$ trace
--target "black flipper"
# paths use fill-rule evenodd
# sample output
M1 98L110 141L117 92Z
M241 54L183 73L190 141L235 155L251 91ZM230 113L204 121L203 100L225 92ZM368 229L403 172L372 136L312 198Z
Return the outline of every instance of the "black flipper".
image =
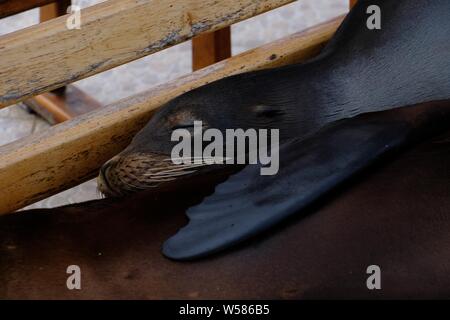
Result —
M418 106L362 115L336 122L324 128L312 137L303 141L293 140L281 146L279 151L280 159L280 166L278 174L271 176L260 176L260 165L250 165L221 184L217 186L214 194L208 197L200 204L191 208L186 212L191 222L163 244L163 252L169 259L184 260L198 258L222 250L264 231L309 205L314 201L378 159L382 155L409 142L415 137L424 137L430 128L437 129L443 125L448 126L444 119L448 119L449 107L431 103Z

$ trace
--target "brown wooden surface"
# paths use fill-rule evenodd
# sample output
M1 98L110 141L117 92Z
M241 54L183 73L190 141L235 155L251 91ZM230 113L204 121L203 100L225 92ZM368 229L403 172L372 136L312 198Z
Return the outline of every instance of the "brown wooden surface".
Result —
M27 10L46 5L54 1L55 0L0 0L0 19L5 17L19 13Z
M193 71L197 70L223 60L231 56L231 28L228 27L217 31L203 34L192 39L192 43Z
M99 108L102 106L98 101L85 93L73 85L69 85L63 88L55 90L51 92L42 94L24 101L26 105L39 114L50 123L54 124L66 121L75 117L89 112Z
M47 22L8 34L0 37L0 107L16 103L41 93L46 92L161 50L189 39L204 32L215 31L259 14L289 3L294 0L170 0L158 1L110 0L81 10L81 29L68 30L66 26L67 16L58 17Z
M357 0L350 0L350 8L351 8L356 4Z
M236 56L170 82L143 93L55 126L43 132L0 147L0 213L7 213L76 185L96 175L100 166L107 160L119 152L127 145L134 134L146 124L155 110L171 99L187 91L227 76L252 70L278 66L296 62L309 58L317 54L323 46L332 36L342 20L342 17L326 23Z
M50 20L59 16L65 15L67 13L67 9L71 4L71 0L58 0L58 1L41 7L40 10L40 22L44 22Z

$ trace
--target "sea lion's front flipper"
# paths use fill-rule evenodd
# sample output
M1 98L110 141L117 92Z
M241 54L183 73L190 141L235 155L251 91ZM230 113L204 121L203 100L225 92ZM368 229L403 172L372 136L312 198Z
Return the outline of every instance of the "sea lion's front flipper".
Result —
M409 142L415 137L422 138L431 131L448 126L449 102L425 104L382 112L367 114L336 122L324 128L312 137L302 141L293 140L281 146L279 151L280 165L278 173L273 176L260 176L261 165L248 166L217 187L214 194L208 197L200 204L189 209L186 213L190 219L189 224L164 243L163 252L169 258L180 260L197 258L224 249L266 230L277 223L298 212L338 185L388 152Z

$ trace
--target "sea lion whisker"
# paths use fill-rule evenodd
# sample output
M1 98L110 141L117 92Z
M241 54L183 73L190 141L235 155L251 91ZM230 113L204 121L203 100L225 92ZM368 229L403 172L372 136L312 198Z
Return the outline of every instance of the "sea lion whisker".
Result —
M164 161L168 161L173 162L175 160L192 160L203 159L204 157L202 156L200 157L186 157L166 158L162 160Z
M191 165L182 165L171 167L171 169L157 171L153 173L147 173L143 175L156 175L162 173L176 172L181 171L192 168L196 168L206 166L206 164L196 164L198 165L193 164Z
M98 188L96 188L96 195L100 197L102 199L106 198L106 195Z
M215 156L213 157L197 157L185 158L181 157L181 158L166 159L163 161L169 161L173 162L179 160L183 160L181 161L187 160L192 163L197 164L202 163L208 165L212 163L208 163L207 160L218 161L224 162L225 161L232 159L231 157L221 157ZM200 161L202 162L198 162L198 160Z
M152 179L152 182L167 182L175 180L175 178L169 178L165 179Z
M167 171L155 173L156 174L148 173L142 175L149 177L154 177L159 178L157 177L175 176L179 176L184 175L195 172L195 170L190 170L188 171L184 170L174 171L170 170L172 171Z
M202 165L198 163L199 164L191 163L187 163L185 164L174 164L170 166L163 166L155 169L175 168L181 168L188 167L194 165ZM153 168L155 168L154 166Z
M190 170L192 171L184 171L172 173L165 173L154 175L146 175L149 176L157 178L173 177L177 177L190 174L195 172L195 170Z
M168 172L164 172L156 174L145 174L146 177L153 177L157 178L162 177L169 177L182 176L191 173L195 172L197 170L182 170L184 171Z

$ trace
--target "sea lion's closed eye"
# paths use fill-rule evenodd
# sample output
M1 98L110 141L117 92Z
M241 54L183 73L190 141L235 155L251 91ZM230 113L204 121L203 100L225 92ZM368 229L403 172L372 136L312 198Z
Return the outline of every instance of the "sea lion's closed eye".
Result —
M274 106L266 105L254 105L256 106L252 106L252 110L257 116L262 117L275 117L283 115L285 112L281 109Z
M194 123L190 123L186 124L179 124L172 126L171 130L174 131L172 130L183 129L189 129L194 127Z
M198 120L198 122L196 125L194 122L188 123L180 123L172 126L171 129L173 131L179 129L185 129L190 130L194 128L196 126L194 125L200 126L200 122L201 120ZM204 130L207 127L202 120L201 124L201 126Z

